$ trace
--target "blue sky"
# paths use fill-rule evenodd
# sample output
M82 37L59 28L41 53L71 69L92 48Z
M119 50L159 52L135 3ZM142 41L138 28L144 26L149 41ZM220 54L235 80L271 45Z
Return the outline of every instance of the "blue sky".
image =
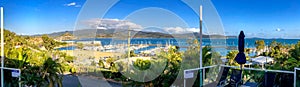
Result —
M240 30L244 30L244 31L248 37L283 38L300 38L300 33L296 32L300 30L300 0L211 0L217 11L222 21L224 28L225 35L237 35ZM73 30L76 23L80 23L85 20L77 19L79 14L85 14L80 12L84 8L86 1L84 0L0 0L0 6L4 6L5 14L5 28L10 30L19 34L27 34L31 35L36 34L56 32L69 30ZM178 27L197 30L198 26L198 15L186 4L178 0L122 0L110 8L102 18L107 19L129 20L131 22L144 27L152 26L162 27L168 29L172 27L175 29L179 29ZM100 14L86 17L87 18L101 18ZM105 5L105 3L95 3L95 5ZM102 8L97 8L92 11L96 11ZM207 21L204 17L204 22Z

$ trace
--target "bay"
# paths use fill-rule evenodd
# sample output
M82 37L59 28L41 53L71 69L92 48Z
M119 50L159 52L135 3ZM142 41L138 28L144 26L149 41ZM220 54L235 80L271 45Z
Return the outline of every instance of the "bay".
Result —
M132 38L130 42L132 44L145 44L152 45L146 48L140 49L139 49L135 51L137 53L144 50L147 50L155 48L159 46L163 47L167 45L173 45L181 47L180 49L181 51L185 51L188 46L190 45L187 43L191 41L191 39L187 39L179 38L181 39L169 38ZM238 39L237 38L217 39L204 38L202 41L203 41L202 45L205 46L205 45L209 45L213 47L213 50L218 52L223 56L224 56L228 53L226 52L233 50L237 50L238 43ZM245 48L255 48L255 41L258 40L263 40L265 41L265 45L268 46L271 42L275 40L275 41L283 44L284 45L296 44L300 39L272 39L252 38L245 38ZM108 45L126 44L129 42L126 40L122 40L110 38L87 38L89 39L73 40L70 41L92 41L94 40L97 41L101 41L101 46ZM73 50L77 47L73 46L68 46L70 47L64 47L58 49L60 50ZM226 49L226 47L230 47L232 49ZM199 38L198 41L200 40Z

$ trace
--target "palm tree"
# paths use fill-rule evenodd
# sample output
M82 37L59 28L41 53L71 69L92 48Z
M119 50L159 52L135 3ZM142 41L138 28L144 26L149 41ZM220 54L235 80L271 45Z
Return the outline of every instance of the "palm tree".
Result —
M57 64L57 60L52 60L52 58L48 58L48 60L47 58L45 62L44 60L44 63L42 67L42 78L47 79L47 80L49 84L48 86L50 87L54 87L55 82L56 83L60 84L58 85L61 86L63 85L59 85L61 84L62 78L62 77L58 75L62 73L61 65L58 62Z
M262 51L263 51L265 47L265 43L264 40L259 40L255 41L257 55L260 55Z
M236 62L234 61L236 60L234 60L236 56L238 53L238 51L234 50L235 51L230 51L226 56L227 60L228 58L228 63L227 64L231 66L238 66L240 65Z

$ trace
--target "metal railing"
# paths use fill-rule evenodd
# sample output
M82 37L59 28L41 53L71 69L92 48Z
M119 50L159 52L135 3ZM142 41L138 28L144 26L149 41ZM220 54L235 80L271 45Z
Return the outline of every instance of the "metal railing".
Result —
M296 68L295 66L294 71L294 87L296 87L297 83L296 85L297 81L297 72L296 74L297 70L300 70L300 68Z
M203 78L205 78L205 69L214 68L212 67L217 67L219 65L211 65L213 66L208 66L200 68L197 68L184 70L184 74L185 73L189 71L194 71L201 70L202 68ZM188 78L184 78L184 87L186 86L186 79Z
M244 67L243 70L259 71L268 72L282 73L293 74L294 78L293 76L294 80L293 83L294 87L296 87L296 80L297 82L296 77L297 79L296 72L298 70L300 70L300 68L294 68L294 71L279 70L272 70L264 69L250 68ZM213 66L208 66L200 68L188 69L184 70L184 73L189 71L193 71L202 70L203 76L202 78L205 78L205 69L207 69L219 66L232 68L235 69L240 69L240 68L239 66L235 66L221 65L211 65ZM186 79L188 78L184 78L184 86L186 86Z
M21 87L21 70L20 69L12 68L4 67L0 67L0 69L13 70L19 71L18 74L19 74L18 78L19 82L18 85L19 83L19 87ZM3 76L2 78L4 78ZM3 82L3 84L4 84L4 83Z
M291 71L279 70L274 70L262 69L252 68L248 68L244 67L243 70L251 70L260 71L271 72L284 73L294 74L295 73ZM236 69L241 68L236 66L220 65L224 67L228 67Z

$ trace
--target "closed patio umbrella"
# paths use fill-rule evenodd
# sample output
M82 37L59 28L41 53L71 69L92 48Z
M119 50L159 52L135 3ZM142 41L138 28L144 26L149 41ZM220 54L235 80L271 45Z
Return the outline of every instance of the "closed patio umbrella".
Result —
M238 40L238 48L239 52L235 58L235 61L242 66L242 64L245 64L246 62L246 57L244 53L244 38L245 36L243 31L240 31L240 32Z

